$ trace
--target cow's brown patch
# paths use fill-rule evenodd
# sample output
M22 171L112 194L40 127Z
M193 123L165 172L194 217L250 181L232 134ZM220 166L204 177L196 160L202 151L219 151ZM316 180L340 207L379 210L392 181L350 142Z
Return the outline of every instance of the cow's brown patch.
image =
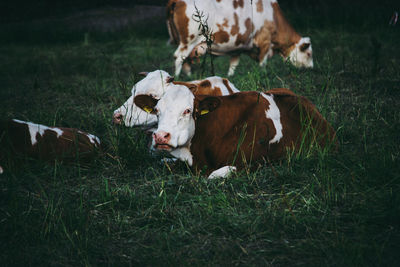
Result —
M231 35L235 35L238 34L239 30L239 24L238 17L237 13L234 13L234 23L231 28L231 32L230 30Z
M194 94L196 93L198 86L198 85L193 83L180 81L173 81L172 83L176 85L182 85L188 87L192 92Z
M279 95L283 96L287 95L288 96L297 96L294 92L286 88L274 88L272 89L271 89L265 92L267 94Z
M228 27L228 19L226 18L224 18L222 26L227 27Z
M228 27L228 21L225 17L222 24L216 23L218 24L216 24L219 29L219 31L215 33L214 34L214 42L217 43L224 43L229 41L229 34L223 29L226 27Z
M282 55L282 56L287 57L294 48L296 43L302 38L293 28L286 19L283 14L278 4L279 3L272 3L274 21L276 29L276 33L272 37L272 41L274 44L274 50Z
M216 23L216 24L219 29L220 30L224 30L224 27L228 27L228 20L229 19L225 18L224 17L223 22L222 24Z
M216 0L217 2L221 2L221 0Z
M188 82L177 81L173 81L173 84L179 85L183 85L187 87L191 90L193 94L198 95L200 95L221 96L222 92L220 88L216 86L212 88L212 83L208 80L204 80L197 84Z
M247 18L245 22L246 30L244 34L241 34L239 33L236 39L235 44L236 45L242 44L246 44L249 40L249 37L251 33L254 28L254 24L252 22L250 18Z
M235 9L239 7L243 8L244 4L244 1L242 0L233 0L233 6Z
M180 40L183 44L187 44L188 42L189 31L188 27L189 23L189 19L186 15L186 10L187 6L185 2L181 1L177 2L176 2L175 6L173 20L174 18L174 23L179 33L180 39Z
M188 48L187 45L185 45L179 49L182 51L183 51L187 49Z
M225 78L221 79L223 80L223 84L225 85L229 92L229 94L233 94L234 93L232 89L229 84L229 81Z
M195 38L195 35L193 34L191 34L190 37L191 40Z
M216 96L221 96L222 94L221 89L219 87L215 86L212 91L211 94L211 95Z
M228 32L224 31L220 31L222 30L219 31L215 33L214 34L214 42L217 43L225 43L229 41L229 36Z
M198 86L196 92L193 94L198 95L202 95L217 96L221 96L222 94L221 89L218 87L217 86L211 87L211 82L210 84L208 80L204 80L207 81L209 86Z
M254 38L254 44L258 49L257 54L252 56L255 59L259 60L260 64L268 52L270 48L271 44L272 37L275 33L275 26L273 22L265 20L263 26L255 33Z
M176 4L179 0L169 0L167 4L166 10L167 12L166 16L167 20L167 26L168 30L171 40L174 44L178 44L179 42L179 33L174 22L174 12Z
M262 13L263 11L263 5L262 0L258 0L258 2L256 4L257 12Z
M173 16L174 11L176 3L181 0L169 0L166 7L166 15L167 19L172 18Z
M204 80L198 85L201 87L211 87L211 82L208 80Z

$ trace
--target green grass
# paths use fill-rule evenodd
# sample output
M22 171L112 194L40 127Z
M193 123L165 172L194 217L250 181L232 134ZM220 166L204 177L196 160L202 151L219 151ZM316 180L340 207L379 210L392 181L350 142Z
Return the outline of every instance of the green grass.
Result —
M299 21L298 31L311 35L316 67L311 70L296 69L286 64L278 57L272 58L264 69L244 55L231 81L242 90L264 90L276 87L287 87L311 100L337 131L340 145L337 153L308 153L249 172L243 171L229 178L207 181L205 177L192 175L183 165L172 172L156 158L148 153L146 136L138 129L111 126L112 112L128 98L132 85L139 80L137 72L164 69L173 74L173 48L166 45L168 37L163 23L155 22L111 34L66 30L62 24L41 25L19 24L0 25L0 113L2 118L16 118L44 124L78 128L98 135L108 147L107 153L88 166L73 166L56 163L52 165L27 159L18 166L11 166L0 178L0 262L4 265L61 265L66 266L89 265L234 265L395 266L400 260L400 106L400 61L398 29L375 23L376 19L357 30L353 25L338 24L326 19L322 25L313 22L313 17L301 18L288 12L291 21ZM215 63L216 75L225 76L228 69L228 58L216 58ZM201 78L197 67L192 79ZM377 51L374 39L381 46Z

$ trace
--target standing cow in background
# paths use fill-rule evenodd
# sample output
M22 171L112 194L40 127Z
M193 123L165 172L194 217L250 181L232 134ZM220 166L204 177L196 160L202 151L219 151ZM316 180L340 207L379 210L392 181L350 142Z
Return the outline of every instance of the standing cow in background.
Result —
M171 40L179 44L174 56L175 60L175 75L179 75L183 66L184 72L189 75L191 70L189 62L190 57L205 55L207 48L205 37L201 35L198 19L193 16L197 13L196 9L204 14L203 23L207 23L213 38L211 49L213 55L227 55L231 57L228 75L232 76L239 62L239 55L244 52L259 62L260 66L264 66L269 58L277 53L297 67L313 67L313 63L311 42L309 37L301 37L292 27L285 18L276 0L174 0L170 0L167 5L167 25Z
M221 95L227 95L235 93L239 91L231 82L224 78L216 76L209 77L202 80L198 80L187 82L174 81L174 78L165 71L159 70L149 72L141 72L139 74L145 77L134 85L131 92L132 94L124 104L113 112L113 124L123 124L128 127L139 126L151 127L157 123L157 116L146 112L136 106L133 100L136 95L149 95L159 100L171 84L174 85L179 84L188 87L194 94L201 95L212 95L216 96Z

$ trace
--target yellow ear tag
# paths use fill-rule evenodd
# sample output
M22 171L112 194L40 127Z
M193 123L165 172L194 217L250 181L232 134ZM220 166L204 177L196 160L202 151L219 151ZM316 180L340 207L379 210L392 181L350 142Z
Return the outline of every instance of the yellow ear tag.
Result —
M210 110L201 110L200 115L204 115L210 112L208 111Z
M151 113L153 109L149 107L145 107L142 109L148 113Z

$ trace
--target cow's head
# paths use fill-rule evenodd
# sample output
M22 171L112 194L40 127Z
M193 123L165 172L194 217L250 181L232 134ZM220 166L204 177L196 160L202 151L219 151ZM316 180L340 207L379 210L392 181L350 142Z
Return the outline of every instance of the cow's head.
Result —
M198 117L206 114L218 107L220 101L217 97L203 96L195 97L188 87L180 85L171 85L166 93L159 100L147 95L139 95L135 97L135 104L144 110L158 116L158 128L153 134L152 148L160 150L165 150L171 153L175 150L184 147L188 149L195 132L195 121Z
M293 65L297 67L301 67L312 68L313 66L313 59L311 41L309 37L302 37L295 45L295 46L288 56L289 60Z
M149 95L157 99L161 98L165 91L167 86L173 81L173 77L172 77L166 72L161 70L158 70L151 72L143 72L139 74L146 77L141 80L134 85L132 89L132 94L124 104L120 107L114 111L113 118L113 122L116 124L123 124L128 127L135 126L149 126L153 125L157 123L157 118L155 115L146 113L141 109L136 106L134 102L134 97L137 95Z

